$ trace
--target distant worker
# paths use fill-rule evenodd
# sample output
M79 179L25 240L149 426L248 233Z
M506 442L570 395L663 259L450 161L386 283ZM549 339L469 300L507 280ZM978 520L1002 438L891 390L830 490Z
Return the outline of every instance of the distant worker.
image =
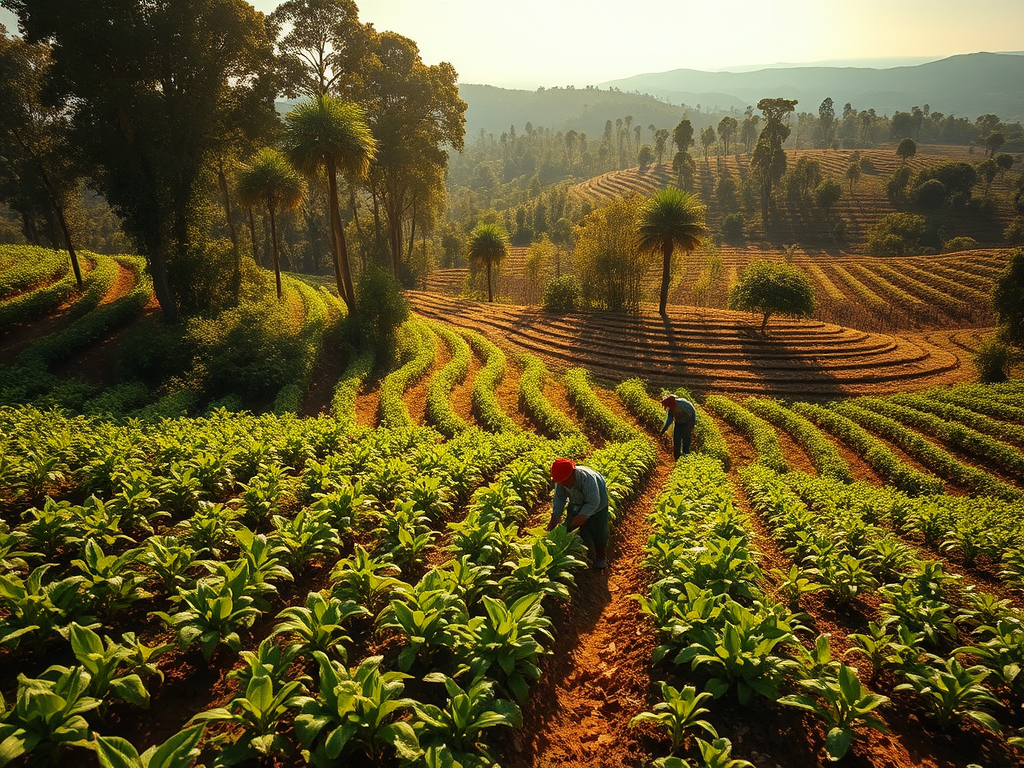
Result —
M673 436L673 449L674 457L677 461L681 454L689 454L692 435L695 426L696 414L695 406L689 401L669 394L662 401L662 405L667 411L665 424L659 434L663 434L674 421Z
M578 531L591 556L595 568L603 569L607 566L606 551L609 532L609 506L606 482L602 475L594 469L578 466L569 458L559 458L551 465L551 476L556 484L553 496L553 509L547 530L552 530L560 524L567 505L566 526L569 531Z

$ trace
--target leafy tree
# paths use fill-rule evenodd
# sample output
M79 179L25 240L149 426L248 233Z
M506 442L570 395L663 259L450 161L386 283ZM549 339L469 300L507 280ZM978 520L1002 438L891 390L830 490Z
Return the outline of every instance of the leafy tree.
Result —
M640 149L638 156L639 171L641 174L646 172L655 159L654 153L651 147L645 144Z
M946 200L947 196L947 188L937 179L927 179L914 189L914 198L917 203L926 209L935 210L942 206Z
M1013 155L1003 153L995 156L995 162L1001 173L1002 174L1011 169L1015 163L1015 159Z
M666 314L667 300L671 277L671 259L676 246L685 252L691 252L702 245L709 232L705 222L705 208L695 194L670 187L657 192L641 206L637 223L638 247L641 252L662 255L662 279L659 306L659 313Z
M817 204L822 210L826 219L830 219L833 209L840 199L842 194L842 188L839 182L830 177L821 182L815 189L815 200Z
M279 5L269 18L277 30L284 32L277 40L279 60L284 79L284 94L293 97L298 96L317 97L348 92L358 80L360 71L371 49L372 29L359 23L357 6L353 0L287 0Z
M746 151L750 152L755 143L758 138L758 131L757 127L760 120L760 116L751 114L747 114L741 126L741 132L740 136Z
M913 139L908 137L902 139L897 146L896 150L896 154L901 160L901 164L905 165L908 159L916 156L917 146Z
M977 181L977 171L971 164L963 162L943 162L924 168L915 178L914 185L918 187L933 179L941 182L946 192L946 199L954 204L966 202L970 200L972 189Z
M994 131L984 138L984 143L987 149L990 158L994 158L996 153L1006 142L1005 134L1001 131Z
M250 207L261 205L266 206L271 226L272 251L275 276L277 297L281 300L282 294L279 254L280 249L276 223L277 214L295 207L303 197L302 179L282 153L268 147L259 153L248 166L244 167L239 174L237 193L242 203Z
M849 181L851 196L855 184L859 182L862 172L862 161L858 150L851 159L851 161L845 173L846 180Z
M694 129L689 119L682 119L673 131L673 142L679 152L688 152L690 146L694 145Z
M508 237L502 228L496 224L479 224L470 235L467 245L467 258L486 267L488 292L488 301L493 303L492 274L492 267L505 259L508 249Z
M22 214L27 236L31 235L32 219L39 206L33 203L38 200L51 210L62 232L78 287L82 289L82 274L67 216L67 210L73 195L79 191L78 172L73 161L74 154L67 140L68 126L65 109L44 105L42 97L43 80L50 65L50 52L46 45L28 43L16 37L8 37L0 25L0 102L4 107L0 112L0 135L5 142L4 160L15 183L11 185L14 195L4 195L13 208Z
M696 165L694 159L688 152L678 151L673 158L673 173L675 174L677 186L684 189L691 189L693 185L694 174L696 169Z
M265 87L273 75L272 48L264 16L241 0L107 0L101 12L94 3L70 3L65 0L2 0L4 7L16 12L28 42L49 41L53 47L53 63L48 81L53 103L69 108L73 144L80 148L92 184L103 194L124 221L124 227L148 262L156 296L168 323L179 320L178 294L190 287L177 280L188 280L187 260L204 246L203 199L208 190L208 168L228 125L273 111L273 89Z
M544 288L548 281L552 266L558 258L557 247L552 243L547 234L543 234L539 241L530 246L525 257L523 268L523 274L527 289L527 303L536 303L542 296Z
M815 303L814 290L807 276L799 269L788 265L774 262L755 260L742 270L737 283L730 289L728 303L730 309L741 311L759 312L763 314L761 333L766 333L767 322L773 314L780 314L801 317L811 316Z
M988 196L990 189L992 183L999 172L999 167L994 159L989 158L978 165L976 171L985 180L984 196Z
M337 290L352 313L357 311L356 301L343 225L341 221L337 183L338 172L342 172L354 177L365 176L376 148L376 143L365 122L363 110L357 105L327 96L320 96L296 105L285 117L285 151L294 166L306 176L314 177L324 170L327 176L332 247Z
M830 98L825 98L818 109L819 121L819 127L821 134L821 146L828 149L832 144L835 128L835 113L833 100Z
M718 135L724 146L724 153L728 156L731 139L736 135L738 128L738 121L734 118L730 116L725 116L719 121L717 129Z
M371 56L362 73L362 84L357 90L357 99L366 109L369 124L378 146L368 179L375 212L380 208L386 216L386 229L378 218L378 229L387 232L393 270L399 275L403 250L403 227L417 208L429 206L444 195L444 177L448 161L447 148L457 151L463 150L466 104L459 96L456 70L447 62L428 66L422 62L416 42L397 34L386 32L374 36Z
M707 164L709 157L709 150L714 145L717 140L717 135L714 127L708 124L701 132L700 139L705 161Z
M636 232L639 198L633 197L615 201L591 212L584 217L575 231L574 271L579 280L585 302L613 310L624 309L634 311L638 309L643 293L643 280L651 265L651 259L637 248Z
M820 163L814 158L804 155L799 158L793 168L786 176L786 187L790 198L801 201L807 201L811 194L822 181L822 175Z
M666 150L670 134L667 129L657 129L654 133L655 146L654 147L654 152L656 156L658 165L662 164L663 157Z
M766 121L753 152L750 165L751 178L760 190L762 214L765 229L769 228L769 208L773 187L784 175L786 168L786 157L782 145L790 133L789 127L783 123L783 118L795 109L796 100L766 98L761 100L757 105L764 115Z
M993 305L1000 325L1008 341L1017 345L1024 344L1024 249L1015 249L1011 254L1008 264L996 280L993 289Z

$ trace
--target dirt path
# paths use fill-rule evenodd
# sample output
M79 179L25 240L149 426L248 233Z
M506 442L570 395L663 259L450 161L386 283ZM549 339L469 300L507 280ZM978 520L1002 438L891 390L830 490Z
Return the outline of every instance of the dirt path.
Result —
M650 581L642 565L649 533L646 517L672 466L671 454L661 450L658 464L617 520L610 544L609 568L605 571L589 571L578 574L579 590L571 604L552 611L557 633L553 655L543 661L543 677L524 708L524 726L511 741L515 753L508 755L505 764L513 768L584 765L604 768L647 765L650 759L641 735L627 727L631 718L649 707L650 661L655 639L631 595L645 592Z

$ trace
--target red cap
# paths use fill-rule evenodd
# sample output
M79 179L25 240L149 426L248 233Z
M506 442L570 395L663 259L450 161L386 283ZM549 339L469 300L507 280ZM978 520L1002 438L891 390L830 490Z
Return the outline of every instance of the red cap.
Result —
M557 483L562 483L568 480L572 475L575 469L575 464L573 460L566 458L557 458L551 466L551 477Z
M670 393L669 395L665 396L661 402L662 406L667 408L675 405L676 401L676 397Z

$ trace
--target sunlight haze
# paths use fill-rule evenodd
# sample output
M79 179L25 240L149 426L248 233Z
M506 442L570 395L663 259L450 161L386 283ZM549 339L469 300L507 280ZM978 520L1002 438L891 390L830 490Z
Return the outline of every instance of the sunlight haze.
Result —
M962 52L1019 50L1024 39L1024 4L1018 0L988 0L967 5L957 0L865 0L855 5L806 0L739 0L724 6L687 0L672 2L583 0L523 0L515 4L462 0L365 0L358 3L362 20L413 38L419 45L425 62L450 61L457 69L461 82L524 88L593 84L637 74L684 68L711 70L779 62L803 63L828 60L906 57L944 57ZM269 12L278 4L272 0L257 0L256 7Z
M879 66L873 60L886 60L882 66L979 51L1016 51L1024 46L1024 3L1019 0L985 0L967 5L957 0L864 0L856 6L812 0L737 0L726 7L689 0L662 2L639 0L627 4L602 0L525 0L513 5L475 0L364 0L358 3L362 20L372 22L378 29L396 31L417 41L426 62L451 61L463 82L532 89L540 86L589 85L638 74L684 68L707 70L749 69L781 62ZM255 8L268 13L279 4L274 0L254 0ZM16 27L12 14L0 10L0 22L12 30Z

